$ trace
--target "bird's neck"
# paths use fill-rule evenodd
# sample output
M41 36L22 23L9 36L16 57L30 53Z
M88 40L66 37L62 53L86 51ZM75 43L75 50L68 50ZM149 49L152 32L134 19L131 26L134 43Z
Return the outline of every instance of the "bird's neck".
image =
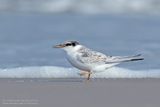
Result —
M82 45L78 45L74 47L74 51L76 51L80 50L83 46Z

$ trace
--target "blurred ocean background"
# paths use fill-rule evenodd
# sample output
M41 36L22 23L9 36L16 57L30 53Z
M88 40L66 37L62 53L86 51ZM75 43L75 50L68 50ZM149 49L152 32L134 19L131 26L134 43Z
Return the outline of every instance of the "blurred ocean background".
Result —
M76 71L66 60L63 52L60 50L51 48L54 44L60 43L66 40L76 40L85 45L93 49L109 55L127 55L142 54L145 59L144 61L126 63L119 65L121 68L117 67L112 69L113 73L111 77L115 74L118 77L121 73L125 75L120 77L130 77L135 74L141 77L160 77L160 60L159 62L160 54L160 0L0 0L0 77L25 77L27 74L30 77L44 77L56 76L63 73L62 77L66 75L63 71L65 71L70 75L69 71ZM109 75L106 70L105 75ZM72 77L76 76L72 73Z

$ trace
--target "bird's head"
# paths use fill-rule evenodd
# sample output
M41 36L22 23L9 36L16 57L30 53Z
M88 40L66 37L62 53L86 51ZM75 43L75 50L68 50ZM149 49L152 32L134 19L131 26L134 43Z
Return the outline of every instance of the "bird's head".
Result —
M75 41L66 41L63 43L59 44L53 47L56 48L60 48L66 50L66 51L75 49L76 47L80 45L79 42Z

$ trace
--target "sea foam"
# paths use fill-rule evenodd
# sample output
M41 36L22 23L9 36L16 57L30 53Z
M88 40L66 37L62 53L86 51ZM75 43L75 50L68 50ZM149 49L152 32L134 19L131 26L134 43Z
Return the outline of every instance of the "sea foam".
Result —
M74 68L67 68L55 66L36 66L32 67L22 67L14 68L4 69L0 69L0 78L81 78L81 76L79 76L79 73L80 71ZM92 77L93 78L159 78L160 76L160 70L133 70L122 68L117 67L113 67L103 72L93 74Z
M113 0L115 1L111 0L14 0L14 3L12 2L13 0L0 0L0 11L9 11L14 12L12 11L19 12L45 12L50 13L48 12L57 13L68 13L66 12L75 13L96 14L103 13L118 13L118 14L122 13L126 13L133 14L131 13L146 14L159 14L160 7L159 9L160 4L159 0Z

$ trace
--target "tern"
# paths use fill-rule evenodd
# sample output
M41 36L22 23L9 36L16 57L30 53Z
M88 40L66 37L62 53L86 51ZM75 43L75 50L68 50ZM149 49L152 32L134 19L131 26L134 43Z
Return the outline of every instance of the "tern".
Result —
M91 74L105 71L105 70L110 68L123 62L127 62L134 61L142 60L145 58L141 57L141 54L139 54L131 56L112 56L106 55L97 51L93 51L93 50L88 48L76 41L66 41L63 43L59 44L53 47L55 48L59 48L63 49L67 57L67 59L71 64L73 66L81 70L81 72L79 74L82 76L84 76L89 80L91 76Z

